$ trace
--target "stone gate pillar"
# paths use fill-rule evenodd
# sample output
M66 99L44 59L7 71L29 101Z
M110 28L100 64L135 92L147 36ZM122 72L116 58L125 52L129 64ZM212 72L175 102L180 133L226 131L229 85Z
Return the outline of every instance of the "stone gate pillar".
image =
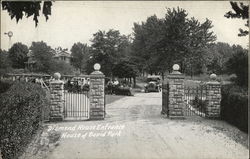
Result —
M184 118L184 110L183 112L184 106L184 77L179 71L179 65L175 64L173 67L173 72L167 76L169 85L169 92L168 115L171 118Z
M217 81L216 80L216 74L211 74L210 77L210 81L206 83L207 89L207 98L208 104L206 108L206 117L211 118L219 118L220 116L220 111L221 93L221 84Z
M63 112L64 98L63 100L64 94L64 82L60 80L61 75L59 74L61 73L55 73L54 76L55 80L51 81L50 84L50 94L51 92L50 99L50 121L62 121L64 118Z
M90 74L90 120L100 120L104 119L105 115L105 100L104 102L105 95L104 88L105 78L104 74L100 71L100 66L99 64L95 64L94 67L95 71Z

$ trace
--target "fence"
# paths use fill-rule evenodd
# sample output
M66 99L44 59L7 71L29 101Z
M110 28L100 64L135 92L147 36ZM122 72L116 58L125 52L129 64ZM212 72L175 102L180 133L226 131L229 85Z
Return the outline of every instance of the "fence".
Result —
M196 87L185 87L184 83L185 79L185 76L179 72L179 65L175 64L173 67L173 72L167 76L167 80L163 81L162 102L162 114L167 114L168 117L173 118L182 118L185 116L189 116L198 115L203 117L214 118L219 118L220 116L221 89L221 85L216 79L216 75L211 73L210 77L210 81L207 82Z
M75 81L75 84L67 83L64 86L64 116L65 120L71 120L69 119L76 120L81 120L88 119L89 117L89 87L86 85L79 85L81 84L77 81Z
M104 80L105 76L99 70L95 70L91 75L82 75L78 76L70 75L64 75L59 79L54 79L51 75L35 74L8 74L0 76L0 80L10 80L14 81L16 80L36 83L40 84L44 88L50 93L50 107L46 108L42 111L44 120L50 120L57 119L61 120L66 119L80 120L85 119L104 119L105 115L105 101L104 84Z
M207 104L208 104L207 97L207 92L206 85L199 85L201 86L193 87L185 87L184 90L184 100L186 104L185 103L184 114L185 116L189 116L198 115L202 117L205 117L205 113Z

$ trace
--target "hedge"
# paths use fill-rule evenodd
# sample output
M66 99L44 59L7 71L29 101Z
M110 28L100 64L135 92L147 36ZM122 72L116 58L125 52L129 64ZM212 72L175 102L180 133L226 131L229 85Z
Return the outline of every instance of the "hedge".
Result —
M221 110L221 115L222 119L237 127L241 130L245 132L248 132L248 100L247 89L245 88L241 88L237 86L229 85L225 85L222 87L222 91Z
M132 96L132 93L130 88L128 87L118 87L114 89L115 96L116 95L123 95Z
M46 97L46 93L44 89L42 89L39 85L31 83L19 82L15 82L6 92L1 94L0 99L0 146L2 154L3 159L13 159L18 158L18 156L22 154L24 150L32 139L33 136L41 125L42 117L42 112L44 107L48 106L48 98Z

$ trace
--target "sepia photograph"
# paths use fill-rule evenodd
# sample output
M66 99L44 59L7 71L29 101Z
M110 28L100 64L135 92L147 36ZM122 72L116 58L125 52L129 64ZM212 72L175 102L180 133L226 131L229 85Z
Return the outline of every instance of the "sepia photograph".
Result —
M37 0L27 1L10 1L2 0L0 8L1 31L0 50L0 159L249 159L248 113L249 51L249 1L80 1Z

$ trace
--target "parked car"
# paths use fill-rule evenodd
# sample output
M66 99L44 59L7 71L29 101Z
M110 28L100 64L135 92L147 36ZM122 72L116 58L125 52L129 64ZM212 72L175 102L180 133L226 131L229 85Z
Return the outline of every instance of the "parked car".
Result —
M161 82L160 84L161 80L161 77L159 76L148 76L147 79L147 83L144 87L145 91L145 93L150 92L157 92L161 91Z

